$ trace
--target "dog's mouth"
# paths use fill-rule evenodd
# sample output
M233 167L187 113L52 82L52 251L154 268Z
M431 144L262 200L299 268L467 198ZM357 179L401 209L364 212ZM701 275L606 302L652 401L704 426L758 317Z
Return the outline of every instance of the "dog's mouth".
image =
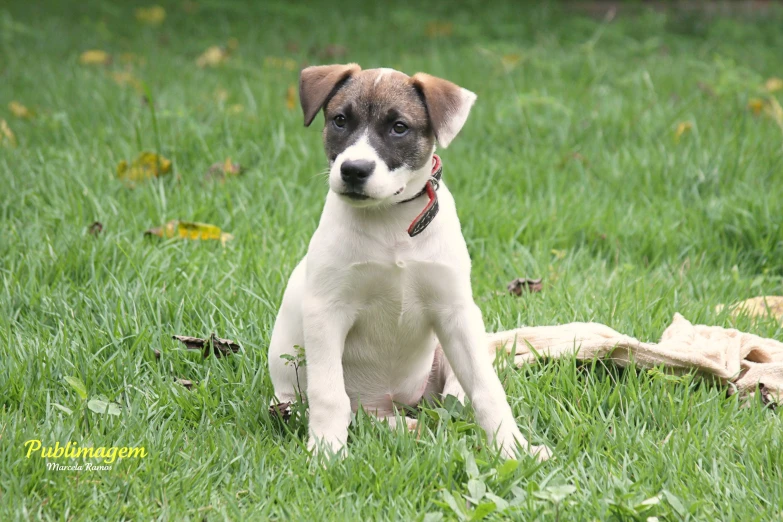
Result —
M371 197L365 194L353 191L341 192L340 195L348 198L355 201L361 201L369 199Z

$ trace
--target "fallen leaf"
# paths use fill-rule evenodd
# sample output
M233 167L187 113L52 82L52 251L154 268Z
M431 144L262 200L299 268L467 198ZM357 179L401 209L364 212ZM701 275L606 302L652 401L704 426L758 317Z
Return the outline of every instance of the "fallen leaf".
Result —
M322 60L327 60L341 58L348 54L348 48L342 45L336 44L329 44L322 48L314 45L310 48L309 53L315 55Z
M34 114L27 107L16 101L12 101L8 103L8 107L11 112L15 117L25 119L29 119L33 118Z
M286 95L286 105L287 109L291 110L295 109L296 105L297 97L297 85L289 85Z
M233 235L223 232L218 226L202 223L173 220L160 227L156 227L145 231L145 235L153 235L167 239L173 238L197 240L220 240L223 245L227 242L233 239Z
M282 58L269 56L264 58L264 65L267 67L279 69L284 69L290 71L297 69L297 63L295 60L288 58Z
M717 97L717 94L712 86L704 82L699 81L698 83L697 81L697 86L699 89L710 97L713 98Z
M146 58L137 55L133 53L125 52L127 53L122 53L119 57L119 62L128 65L138 65L142 66L146 64Z
M540 292L542 289L542 279L516 278L510 282L507 286L508 291L512 294L520 297L525 290L526 290L532 293Z
M236 176L240 174L244 171L243 167L238 163L233 163L229 156L223 163L218 162L211 165L206 175L207 178L217 179L222 181L231 176Z
M205 359L209 357L210 353L214 354L216 358L232 355L240 350L240 345L232 340L218 338L213 332L209 339L205 339L194 337L173 335L173 339L177 340L185 344L186 348L192 350L201 350Z
M772 77L767 80L764 85L765 89L769 92L772 93L783 89L783 80L776 77Z
M82 53L80 57L80 63L84 65L107 65L111 63L111 55L104 51L100 50L89 50Z
M140 94L144 93L143 83L130 73L125 71L113 71L111 74L112 79L120 86L130 86L136 90Z
M292 402L283 402L285 403L280 403L270 406L269 411L270 415L277 416L283 420L284 422L288 422L292 415Z
M3 118L0 122L0 144L1 144L7 147L13 148L17 146L17 141L15 135L6 122Z
M225 63L233 52L238 46L238 40L232 37L225 46L212 46L206 49L204 53L197 58L196 63L200 68L211 67L216 67Z
M124 160L120 161L117 167L117 174L118 178L133 182L146 180L152 177L158 177L171 172L172 166L171 161L160 155L152 152L142 152L130 165Z
M728 309L732 318L736 318L743 315L750 317L771 317L779 321L783 326L783 296L758 296L730 305ZM721 303L715 307L716 313L720 313L727 307Z
M751 110L754 115L759 115L763 111L765 104L764 100L757 98L753 98L748 101L747 108Z
M165 9L157 5L148 7L138 8L135 11L135 16L138 21L145 24L155 26L160 25L165 20L166 14Z
M674 137L675 141L679 141L682 135L686 133L691 131L693 127L692 123L688 121L684 121L679 123L676 128L674 133Z
M229 114L236 115L240 114L244 112L244 106L240 104L233 104L226 109Z
M121 408L119 404L100 399L90 399L87 404L88 408L92 411L99 414L107 414L117 416L121 414Z
M453 22L444 22L434 21L428 23L425 28L425 33L427 37L432 38L443 36L451 36L453 32Z
M186 379L176 378L175 379L175 383L182 385L184 387L189 390L193 388L194 382L191 381ZM197 384L197 382L194 383Z
M521 61L523 57L519 54L508 54L501 57L501 63L506 70L511 70L515 68Z
M100 221L95 221L89 226L88 230L89 234L97 236L98 235L103 231L103 225Z

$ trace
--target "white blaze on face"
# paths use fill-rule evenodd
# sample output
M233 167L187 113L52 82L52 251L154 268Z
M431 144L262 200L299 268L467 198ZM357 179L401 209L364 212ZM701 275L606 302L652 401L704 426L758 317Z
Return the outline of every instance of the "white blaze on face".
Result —
M420 172L403 166L393 171L389 169L387 165L370 143L367 130L361 136L358 141L348 147L336 157L331 167L329 179L331 190L340 195L351 190L342 179L341 168L346 161L354 161L361 160L375 162L374 170L367 180L359 189L365 195L372 199L364 200L351 200L346 197L347 201L356 206L366 207L395 201L394 196L401 196L412 179L421 177ZM426 180L426 176L420 181L422 186ZM421 187L415 189L416 193ZM401 200L405 198L395 198Z

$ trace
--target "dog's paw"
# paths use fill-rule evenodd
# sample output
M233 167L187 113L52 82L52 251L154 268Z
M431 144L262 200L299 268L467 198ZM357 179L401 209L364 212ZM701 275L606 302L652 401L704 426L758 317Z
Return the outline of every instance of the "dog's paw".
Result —
M551 449L544 445L531 445L528 449L529 453L533 456L540 462L546 461L551 458L553 454Z
M330 458L337 455L340 459L345 458L347 452L343 443L336 438L330 438L326 437L322 438L317 438L310 436L308 439L307 447L312 457L325 457Z

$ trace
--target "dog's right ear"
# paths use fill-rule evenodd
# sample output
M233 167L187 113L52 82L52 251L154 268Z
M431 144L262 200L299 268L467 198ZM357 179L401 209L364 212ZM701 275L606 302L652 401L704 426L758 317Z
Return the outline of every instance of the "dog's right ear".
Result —
M300 101L304 116L304 125L309 126L315 117L340 85L347 79L362 70L359 65L353 63L342 65L338 64L322 66L313 66L303 69L300 74L299 91Z

